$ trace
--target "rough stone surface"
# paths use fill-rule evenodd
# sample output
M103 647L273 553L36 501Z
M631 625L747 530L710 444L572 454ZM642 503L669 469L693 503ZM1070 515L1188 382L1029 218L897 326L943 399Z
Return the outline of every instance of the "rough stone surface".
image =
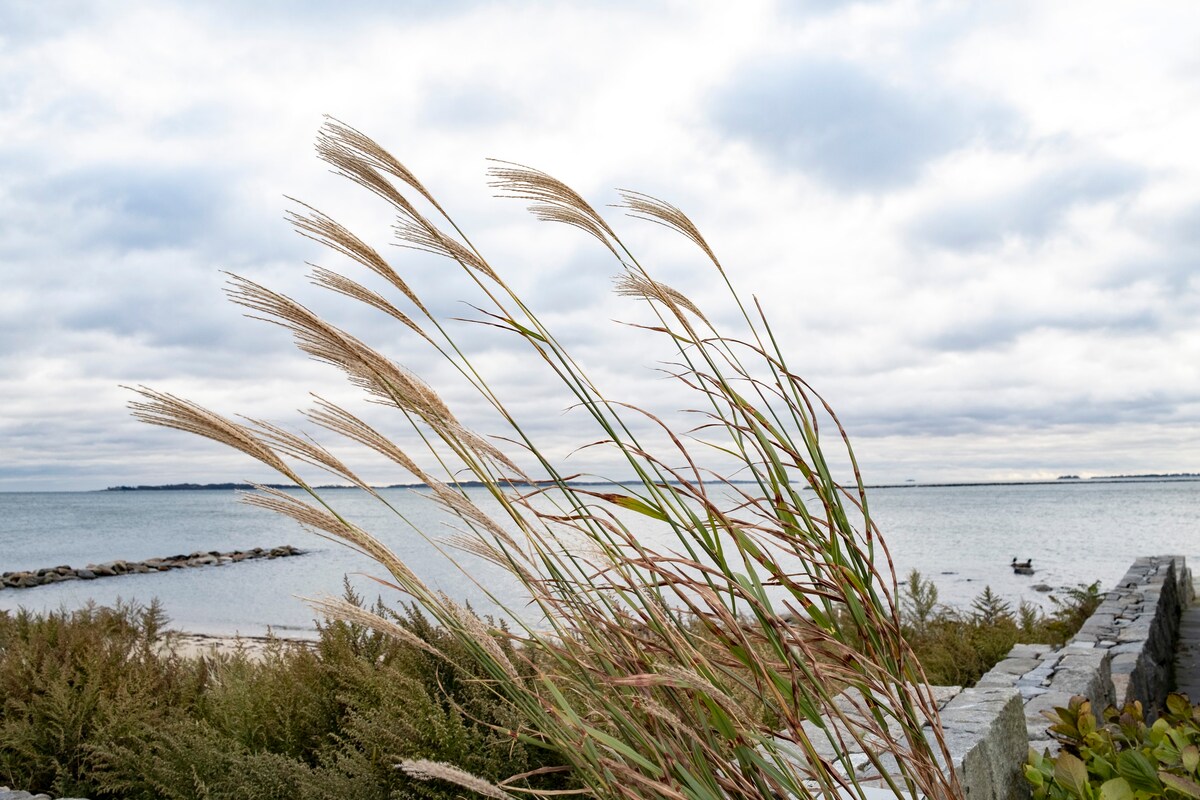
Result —
M947 747L957 767L965 796L971 800L1020 800L1029 796L1021 770L1029 748L1021 694L1011 688L992 689L976 687L964 690L940 713Z
M1047 712L1067 705L1073 695L1084 695L1097 707L1139 699L1151 717L1156 716L1169 688L1181 613L1194 598L1191 574L1181 555L1138 558L1072 640L1058 651L1047 645L1018 644L972 688L964 690L940 712L947 740L968 800L1026 800L1030 792L1020 770L1029 747L1056 754L1058 744L1049 737ZM1182 659L1195 666L1195 690L1200 700L1200 608L1185 623L1196 644Z
M257 548L247 551L237 551L226 553L215 551L176 555L163 558L153 558L138 562L118 560L101 564L89 564L81 569L66 565L30 571L13 571L0 574L0 589L23 589L65 581L86 580L136 573L141 574L193 567L222 565L253 559L270 559L300 555L305 552L289 545L267 549ZM0 800L6 799L0 794Z
M1200 603L1185 609L1181 619L1178 645L1176 649L1174 668L1175 683L1173 688L1187 695L1192 702L1200 702Z
M20 790L15 790L4 786L0 786L0 800L51 800L50 796L45 794L32 794L28 792ZM87 800L87 798L62 798L59 800Z

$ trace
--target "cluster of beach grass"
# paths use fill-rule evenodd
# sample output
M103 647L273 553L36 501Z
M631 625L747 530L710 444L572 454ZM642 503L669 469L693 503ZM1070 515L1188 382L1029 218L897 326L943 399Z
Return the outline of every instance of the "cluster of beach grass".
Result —
M309 498L265 488L245 499L372 556L388 575L380 579L424 611L455 646L422 644L392 618L331 598L316 602L318 610L420 648L476 679L506 718L497 731L516 745L550 753L580 793L599 798L751 798L862 795L850 754L866 752L895 795L945 799L962 794L941 739L936 700L902 631L895 578L846 434L828 405L795 371L756 300L744 300L695 224L676 207L638 192L621 192L623 210L690 240L741 321L726 334L689 298L655 278L593 206L565 184L533 168L498 161L491 174L499 194L527 201L535 216L588 233L617 264L617 292L647 304L656 320L641 331L673 347L675 361L667 368L703 419L697 429L677 430L629 397L610 398L412 173L366 135L332 119L320 131L317 152L336 172L376 195L394 211L401 244L444 257L475 282L480 318L522 347L530 369L546 370L560 381L577 410L579 443L608 449L625 480L606 489L575 485L510 408L519 398L502 398L410 282L374 248L322 211L301 204L289 215L298 230L344 257L344 271L315 267L313 282L391 317L413 346L431 348L452 365L505 429L487 436L468 428L432 387L379 350L285 295L242 277L230 277L229 296L253 315L289 330L302 352L338 368L391 416L368 422L364 414L319 398L307 416L316 427L382 456L426 486L461 528L448 542L418 529L432 547L452 546L500 565L517 579L533 612L509 610L514 629L500 632L427 584L393 551L302 478L300 465L314 465L374 494L368 482L315 439L260 420L237 421L165 392L141 387L133 412L142 420L208 437L256 458L302 488ZM492 778L450 757L443 762L401 758L401 773L495 797L537 796L543 773ZM492 517L456 485L464 479L480 482L502 511ZM667 545L650 545L625 523L632 514L660 525ZM829 741L839 757L822 759L814 737ZM849 688L858 700L850 707L834 699Z

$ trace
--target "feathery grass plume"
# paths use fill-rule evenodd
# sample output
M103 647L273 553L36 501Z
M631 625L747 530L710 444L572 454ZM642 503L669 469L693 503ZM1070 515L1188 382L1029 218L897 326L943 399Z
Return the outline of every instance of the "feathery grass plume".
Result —
M372 248L348 230L318 210L296 200L288 198L309 211L304 215L289 210L284 215L302 235L352 259L386 280L427 316L431 316L418 297L387 261Z
M403 221L394 226L395 234L404 247L445 257L486 276L497 283L502 283L500 278L480 256L456 240L430 224L419 224L408 221Z
M216 414L194 403L164 392L160 392L144 387L127 387L143 397L146 401L133 401L128 404L134 417L144 422L196 434L234 448L252 457L298 483L299 478L264 440L247 427Z
M410 777L420 780L443 780L460 786L478 794L498 800L516 800L516 798L499 787L451 765L422 759L402 761L397 767Z
M321 468L330 473L346 479L359 488L374 494L374 489L357 476L347 465L314 440L294 434L272 423L262 420L248 419L258 436L264 441L269 443L277 450L298 460Z
M323 428L365 446L386 457L400 466L423 483L427 483L431 480L421 468L401 449L392 441L356 416L337 405L320 397L316 397L317 407L306 411L305 415L309 420Z
M532 201L529 210L540 220L564 223L578 228L592 235L620 259L615 243L617 237L608 224L583 197L561 181L541 171L516 163L496 160L497 166L490 168L489 173L492 178L489 185L499 190L502 197Z
M304 306L291 299L244 278L232 276L227 294L233 302L265 315L257 318L280 325L292 332L298 347L315 359L339 367L349 375L352 381L380 399L391 402L404 411L414 414L431 426L448 425L456 422L450 410L437 394L424 382L352 336L326 322Z
M314 266L312 274L312 282L316 285L326 288L375 308L396 319L426 340L432 343L430 337L408 316L402 312L381 295L342 275L322 267Z
M327 596L318 598L304 598L305 602L313 609L329 619L360 625L440 658L445 657L440 651L405 627L344 598Z
M436 199L406 167L368 136L338 119L327 115L326 121L318 132L318 153L347 153L350 160L365 164L390 174L397 178L415 190L436 209L445 216Z
M418 600L424 600L430 593L423 583L402 560L372 535L325 508L319 508L281 490L256 485L257 492L244 494L241 499L245 504L266 509L290 518L318 535L343 543L368 556L385 568L399 583L403 590Z
M667 307L682 322L686 322L681 309L686 309L708 324L708 321L698 307L683 294L667 285L636 273L629 273L617 278L615 290L618 295L641 297L645 299L658 301Z
M829 405L792 370L758 302L743 303L697 227L677 207L632 191L621 195L633 216L672 228L700 248L721 274L745 326L736 337L719 332L688 297L656 280L591 205L559 180L531 168L502 161L490 171L500 195L531 201L535 217L578 227L599 240L624 268L617 293L647 299L661 324L641 328L677 348L670 375L699 401L705 424L686 434L628 401L606 397L548 327L499 276L416 178L364 134L333 120L321 130L317 151L340 174L383 198L399 212L398 233L409 245L448 257L476 281L487 322L505 328L527 346L530 363L548 366L579 408L581 440L609 449L633 480L598 489L576 484L557 467L436 318L429 319L445 342L435 346L507 426L502 436L486 438L465 427L427 384L307 308L251 281L233 277L230 298L290 332L304 353L339 366L370 400L382 400L422 449L419 454L342 408L319 398L307 417L319 427L384 456L431 488L435 501L457 518L450 544L505 568L525 594L526 608L499 607L515 627L505 644L458 603L427 588L397 554L332 508L317 491L301 483L318 505L270 489L247 498L374 557L454 642L517 722L511 736L554 752L568 764L580 793L595 798L669 798L712 800L862 795L862 775L850 755L864 753L895 796L947 800L962 796L941 732L935 699L902 633L893 566L873 517L850 441ZM279 469L289 469L272 449L349 474L325 449L263 423L253 432L176 398L142 390L152 402L132 404L139 418L215 438ZM424 310L416 294L365 244L322 214L291 219L303 232L382 275ZM406 761L413 775L443 778L491 797L529 792L518 775L496 787L449 765ZM396 315L389 304L328 270L318 270L318 284ZM420 214L404 192L412 190L445 218L457 237L443 233ZM499 511L485 511L460 487L464 479L477 482ZM850 479L840 482L826 449L835 449L849 466ZM728 476L707 468L712 456L735 461ZM521 448L514 458L492 443L505 440ZM548 476L530 491L528 474ZM708 328L702 337L691 326L696 318Z
M703 251L713 263L719 267L719 263L715 254L701 234L698 228L684 212L674 205L640 192L625 190L618 190L624 202L616 205L631 210L629 216L657 223L681 233Z

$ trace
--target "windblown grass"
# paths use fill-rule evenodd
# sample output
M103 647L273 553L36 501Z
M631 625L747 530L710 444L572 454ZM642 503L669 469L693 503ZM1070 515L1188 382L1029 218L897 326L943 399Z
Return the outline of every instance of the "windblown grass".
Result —
M696 244L742 317L741 332L720 333L692 300L653 277L596 209L561 181L525 166L497 161L491 183L503 196L524 200L538 219L566 224L592 236L619 264L618 293L645 301L658 317L645 335L665 338L677 351L672 376L693 394L706 419L699 431L676 431L632 401L607 397L411 172L364 134L331 119L319 133L318 153L335 171L383 199L398 216L397 237L408 247L443 256L462 269L481 291L485 321L523 344L531 362L552 369L593 428L580 437L611 449L634 482L603 491L575 485L546 455L407 281L374 249L322 212L301 204L291 217L297 228L387 282L389 298L344 275L318 267L315 283L386 313L453 365L508 427L497 440L469 430L429 385L370 346L290 298L244 278L231 277L229 296L253 315L289 329L302 352L339 368L368 398L395 411L395 420L375 427L347 409L322 400L309 416L314 424L380 454L433 489L434 497L462 526L453 544L510 570L543 620L517 623L505 649L492 631L453 600L432 590L377 538L344 516L300 476L296 463L316 465L371 492L357 473L314 441L260 421L236 422L169 394L142 387L132 410L143 421L203 435L246 453L304 488L312 502L269 490L247 499L376 558L397 590L413 600L454 638L458 667L486 676L486 690L510 711L512 741L549 750L566 763L580 792L599 798L746 798L831 796L840 787L856 792L861 784L847 754L866 751L897 795L949 798L961 794L940 738L935 701L904 637L895 604L896 582L845 432L821 397L792 370L758 303L741 299L700 231L677 207L639 193L621 193L628 214L667 227ZM401 763L410 776L440 780L495 797L539 793L522 777L483 783L466 764ZM652 519L669 535L670 546L647 545L623 521L629 513ZM481 482L503 511L496 520L453 485L464 477ZM321 608L392 635L389 619L373 622L331 601ZM842 755L831 762L819 757L815 738L829 740ZM734 470L719 475L704 468L716 456L735 461ZM846 687L862 699L853 712L833 700ZM401 430L425 452L417 459L398 443ZM772 722L736 699L749 691ZM837 479L826 448L851 466ZM646 421L660 428L662 439L642 433Z

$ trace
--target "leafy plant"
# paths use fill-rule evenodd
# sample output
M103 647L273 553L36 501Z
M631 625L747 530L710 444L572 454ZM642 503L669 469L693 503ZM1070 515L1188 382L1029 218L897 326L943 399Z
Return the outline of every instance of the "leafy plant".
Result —
M1167 697L1165 713L1148 726L1140 702L1131 703L1120 709L1111 706L1104 711L1102 722L1098 721L1089 701L1082 697L1073 697L1068 706L1046 713L1052 722L1049 731L1063 748L1057 758L1031 750L1025 772L1036 800L1146 800L1150 798L1200 798L1200 705L1192 706L1184 695L1172 694Z
M92 756L97 744L125 736L133 726L153 727L166 721L172 708L187 708L199 690L193 673L181 663L158 655L165 618L156 603L147 607L125 604L112 608L88 607L72 612L60 611L40 616L23 610L14 613L0 612L0 784L70 795L91 785L96 769L103 769Z
M824 400L791 367L757 302L742 299L698 228L677 207L636 192L623 192L621 206L633 216L670 228L696 246L728 293L742 330L726 335L688 297L655 279L593 207L559 180L528 167L500 162L492 169L493 185L504 195L528 201L535 216L589 233L619 265L618 293L644 301L655 318L641 329L675 349L670 372L704 415L704 425L687 435L627 399L610 398L410 171L364 134L331 120L318 137L318 154L338 172L378 196L398 215L401 244L448 258L478 286L481 318L525 348L530 368L545 367L560 380L581 414L580 442L608 448L634 481L598 489L576 484L557 466L409 283L372 247L321 211L303 205L289 216L298 229L372 274L388 297L339 272L317 267L314 282L389 315L421 346L431 347L454 367L506 429L493 439L470 430L431 387L378 351L286 296L243 278L231 277L230 297L256 315L290 330L302 351L341 370L395 416L374 423L323 399L307 416L317 426L378 453L425 485L462 528L448 543L503 566L523 586L534 615L507 610L515 630L499 632L423 582L398 555L342 514L301 476L297 463L319 466L387 502L339 458L313 440L264 421L237 422L166 393L143 388L132 408L141 420L198 434L238 449L282 474L312 500L269 488L245 498L373 556L388 573L386 581L408 596L456 642L430 646L431 655L475 675L512 716L512 740L551 751L567 763L581 790L595 797L752 798L826 795L860 786L848 754L865 751L894 793L943 799L961 794L938 732L936 703L904 637L894 602L896 582L845 432ZM501 796L530 789L524 774L496 783L469 774L467 766L408 759L401 763L407 774ZM327 599L318 609L408 641L412 635L389 617ZM458 486L465 477L478 483L500 510L495 518ZM633 516L659 525L669 544L652 545L628 524ZM734 698L751 690L778 728ZM397 439L405 429L426 455L415 459ZM857 689L857 709L834 702L846 688ZM816 755L821 739L843 754L831 761ZM714 456L734 463L724 475L705 468ZM825 456L829 446L838 448L843 468Z
M1099 603L1098 583L1067 589L1062 599L1054 598L1055 608L1049 615L1027 603L1021 603L1014 614L1012 605L987 588L973 600L967 612L937 604L937 587L914 570L902 586L900 604L903 614L903 633L930 681L938 685L971 686L1008 653L1017 642L1043 643L1061 646L1077 631Z
M933 581L924 579L919 571L913 568L902 586L900 606L905 623L914 635L921 636L926 632L938 606L938 590Z

